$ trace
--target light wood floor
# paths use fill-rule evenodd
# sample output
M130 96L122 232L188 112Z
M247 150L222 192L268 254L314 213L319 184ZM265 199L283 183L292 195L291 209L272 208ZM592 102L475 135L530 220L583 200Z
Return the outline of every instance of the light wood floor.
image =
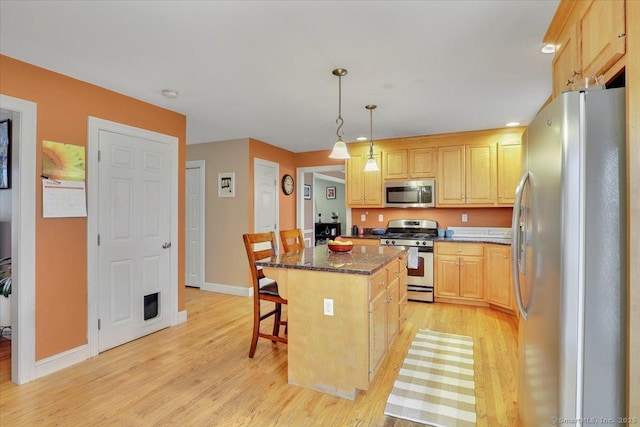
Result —
M417 424L385 416L383 412L386 400L413 336L419 328L472 336L474 340L477 426L517 426L516 361L516 322L513 316L484 308L465 307L440 303L433 304L410 302L407 322L369 391L360 394L355 401L345 400L287 384L287 346L260 339L254 360L247 357L251 332L251 302L249 298L217 294L189 288L186 293L187 322L105 352L94 358L21 386L11 384L7 339L0 342L0 426L58 425L131 426L358 426L413 427Z

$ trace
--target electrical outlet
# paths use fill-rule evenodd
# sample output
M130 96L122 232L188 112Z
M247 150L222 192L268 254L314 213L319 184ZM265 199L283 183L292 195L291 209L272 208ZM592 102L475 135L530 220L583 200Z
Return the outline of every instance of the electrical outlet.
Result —
M379 222L383 222L383 214L379 214L378 216L378 220Z
M335 315L334 314L333 307L333 299L326 299L325 297L324 302L324 315L331 316Z
M364 222L365 220L366 222L366 216L365 214L361 214L360 219L360 220Z
M462 216L462 222L467 222L468 220L468 215L465 213L463 213Z

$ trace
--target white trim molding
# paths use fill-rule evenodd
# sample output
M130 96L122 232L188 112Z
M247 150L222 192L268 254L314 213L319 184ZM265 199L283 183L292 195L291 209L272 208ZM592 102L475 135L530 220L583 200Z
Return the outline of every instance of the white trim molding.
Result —
M222 284L212 283L205 282L201 290L212 292L216 292L225 294L241 296L249 297L253 296L253 288L238 286Z
M35 237L36 167L37 103L0 94L0 108L11 112L14 123L13 136L15 143L12 156L13 167L12 212L12 265L13 279L11 316L12 332L11 381L17 384L22 384L35 379L35 253Z

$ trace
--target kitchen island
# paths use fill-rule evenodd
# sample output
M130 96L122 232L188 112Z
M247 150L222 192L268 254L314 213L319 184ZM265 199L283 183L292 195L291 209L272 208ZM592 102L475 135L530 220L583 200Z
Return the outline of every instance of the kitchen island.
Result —
M355 245L349 253L333 253L324 245L292 252L268 259L257 261L256 265L261 266L266 276L277 281L280 295L288 300L287 312L288 322L288 383L349 399L355 399L360 390L367 390L386 354L402 326L407 302L406 295L406 251L368 245Z

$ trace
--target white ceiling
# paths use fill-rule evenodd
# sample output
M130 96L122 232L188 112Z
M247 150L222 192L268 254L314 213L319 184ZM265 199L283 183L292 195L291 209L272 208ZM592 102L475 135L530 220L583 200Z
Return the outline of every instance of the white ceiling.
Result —
M342 108L344 141L354 141L357 136L369 136L369 113L363 106L373 103L379 105L373 116L373 135L376 139L503 127L507 121L518 121L526 126L551 93L551 55L540 54L541 41L557 7L558 0L440 1L5 1L0 1L0 53L187 115L187 143L195 143L252 137L294 152L330 149L335 141L338 110L338 78L330 73L334 68L345 67L349 74L342 78ZM166 87L179 91L178 99L164 98L160 91Z

